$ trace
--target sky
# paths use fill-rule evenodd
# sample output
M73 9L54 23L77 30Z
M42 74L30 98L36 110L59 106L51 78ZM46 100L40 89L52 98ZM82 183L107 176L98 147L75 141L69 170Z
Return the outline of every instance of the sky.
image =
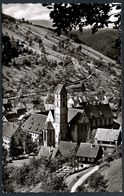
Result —
M13 17L18 19L25 18L27 20L50 20L49 14L50 10L45 7L41 6L43 5L39 3L35 4L29 3L25 3L21 4L18 3L14 4L2 4L2 12ZM116 12L115 8L113 11L112 9L112 13L115 13ZM112 21L115 20L113 16L111 18Z
M18 19L25 18L27 20L36 20L34 19L40 20L40 19L44 20L48 20L50 19L49 14L49 9L46 9L48 8L42 6L42 4L36 3L38 4L25 3L21 4L17 3L15 4L2 4L2 11L3 13L11 16Z

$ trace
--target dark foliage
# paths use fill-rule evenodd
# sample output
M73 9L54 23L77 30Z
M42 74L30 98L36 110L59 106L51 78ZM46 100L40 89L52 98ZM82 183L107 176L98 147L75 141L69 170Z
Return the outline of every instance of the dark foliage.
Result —
M18 145L14 137L15 136L12 136L10 144L10 156L13 157L17 157L23 153L23 147L21 141L20 142Z
M37 146L36 142L33 142L31 138L31 135L29 134L27 134L25 140L25 152L28 154L34 152L32 153L37 153Z
M3 184L2 188L3 192L7 193L8 192L13 192L14 190L14 188L12 184L11 173L12 171L13 173L12 168L8 169L9 168L5 165L3 165L2 170L2 184Z
M43 6L45 6L49 9L51 9L50 16L52 20L53 18L53 25L55 28L55 30L59 36L62 32L67 32L73 30L71 29L76 29L77 25L82 33L83 29L83 27L86 26L91 25L92 27L92 32L94 33L100 29L106 27L108 27L108 24L113 23L114 23L114 27L117 29L120 28L121 17L121 13L119 12L120 13L113 15L117 18L116 22L114 22L110 21L110 17L109 13L113 7L117 10L120 10L121 8L119 4L109 4L103 3L105 4L91 3L83 3L79 4L75 3L71 4L68 5L67 3L53 4L47 3L49 4L43 4Z
M20 53L21 55L21 49L20 45L18 41L17 42L14 40L12 38L12 41L8 35L3 35L2 38L2 64L4 65L8 65L9 62L11 62L11 58L12 59L19 56Z
M93 189L95 190L93 191L101 192L105 192L105 190L107 187L107 183L105 179L104 180L104 176L103 176L98 172L96 172L90 176L88 180L89 184L89 186Z

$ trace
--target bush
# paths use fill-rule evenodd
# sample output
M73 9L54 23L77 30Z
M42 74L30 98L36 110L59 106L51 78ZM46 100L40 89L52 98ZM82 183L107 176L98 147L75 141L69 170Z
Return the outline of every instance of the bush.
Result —
M28 66L32 65L31 64L31 60L24 59L23 61L23 65L24 64Z
M101 168L105 168L110 166L110 163L106 162L105 162L101 164L100 167Z
M89 184L90 187L96 191L106 190L104 189L107 187L106 182L104 179L104 177L98 172L96 172L90 176L88 180Z
M77 187L77 192L87 192L87 190L85 186L83 185Z

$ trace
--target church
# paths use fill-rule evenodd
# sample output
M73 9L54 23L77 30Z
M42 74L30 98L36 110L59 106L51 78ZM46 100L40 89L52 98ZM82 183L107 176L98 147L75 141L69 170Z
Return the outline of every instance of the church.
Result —
M46 119L46 122L51 122L55 131L55 140L54 140L51 138L56 143L52 145L54 146L58 146L60 141L70 141L75 142L78 144L81 142L86 142L87 136L89 129L89 121L83 109L73 108L68 108L67 105L67 92L66 87L62 84L58 84L58 85L55 90L54 97L54 110L50 110ZM50 133L51 132L47 132L48 136Z
M82 106L78 107L68 107L67 100L67 90L64 84L58 84L55 90L54 95L54 109L52 109L48 111L43 111L39 114L33 113L25 122L21 127L21 129L25 132L29 133L31 136L33 141L39 142L39 145L49 147L58 147L60 141L73 142L77 143L78 144L87 142L88 134L91 131L100 127L103 128L107 128L107 127L111 128L113 123L113 117L110 108L109 104L105 104L93 105L86 103L85 107Z
M75 143L79 144L82 142L86 142L87 137L89 130L89 121L83 109L73 108L68 108L67 105L67 91L65 85L59 83L55 90L54 95L54 109L52 109L48 111L41 112L40 114L33 113L24 123L21 127L22 131L27 133L31 135L33 141L38 143L42 146L54 147L58 147L60 141L68 141L77 142Z

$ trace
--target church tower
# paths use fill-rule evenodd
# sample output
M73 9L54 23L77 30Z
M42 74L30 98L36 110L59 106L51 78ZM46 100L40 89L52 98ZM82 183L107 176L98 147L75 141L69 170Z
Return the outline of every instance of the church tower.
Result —
M55 91L54 106L54 121L55 135L55 139L57 146L60 140L65 141L67 140L67 134L68 126L67 119L68 115L67 102L67 91L64 85L62 84L58 84L58 85Z

